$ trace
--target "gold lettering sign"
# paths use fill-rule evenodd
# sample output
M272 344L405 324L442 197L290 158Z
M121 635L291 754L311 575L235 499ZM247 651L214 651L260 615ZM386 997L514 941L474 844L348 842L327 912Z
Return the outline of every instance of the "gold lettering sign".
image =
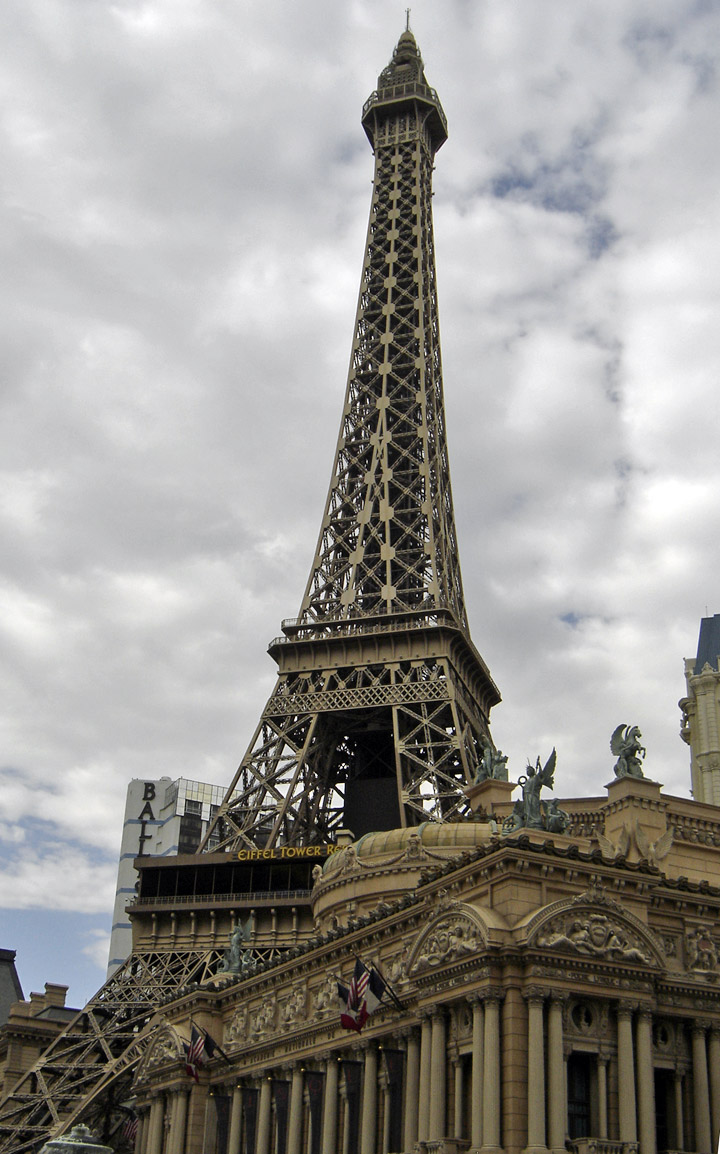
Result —
M237 859L241 861L274 860L311 858L325 857L335 852L339 847L329 844L310 846L282 846L277 849L241 849L237 851Z

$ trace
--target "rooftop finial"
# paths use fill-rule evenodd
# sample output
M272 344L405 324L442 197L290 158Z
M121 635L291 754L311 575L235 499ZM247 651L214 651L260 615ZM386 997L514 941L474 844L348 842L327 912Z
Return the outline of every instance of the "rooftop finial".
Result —
M410 7L406 8L406 31L410 31Z

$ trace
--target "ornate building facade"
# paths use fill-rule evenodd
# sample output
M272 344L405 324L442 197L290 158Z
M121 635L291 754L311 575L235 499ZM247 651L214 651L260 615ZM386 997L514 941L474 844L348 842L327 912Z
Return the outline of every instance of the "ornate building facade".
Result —
M489 714L500 695L469 635L457 552L444 421L431 206L432 163L447 134L445 115L408 29L363 110L363 125L375 153L375 178L351 363L332 477L314 561L299 615L270 646L279 680L199 854L138 858L139 886L130 908L133 954L0 1105L0 1152L37 1151L45 1138L88 1120L118 1152L131 1149L121 1122L137 1119L136 1154L509 1154L715 1152L720 1128L720 887L720 811L715 804L663 796L661 786L644 776L638 730L620 726L613 735L616 774L599 797L545 801L540 790L553 787L554 755L513 784L490 735ZM382 999L358 1032L341 1023L338 985L347 1004L369 976L359 960L386 985ZM684 723L694 750L696 711L688 703Z
M468 790L477 820L378 833L340 847L319 872L312 894L313 934L287 956L257 966L248 976L223 974L176 999L151 1029L151 1039L135 1074L136 1107L142 1120L139 1154L179 1154L183 1150L216 1150L223 1154L383 1154L399 1150L558 1151L566 1149L653 1154L658 1150L715 1151L720 1127L720 970L717 922L720 890L708 882L720 864L720 819L715 807L663 796L660 785L645 778L625 777L611 781L605 797L562 801L570 822L564 835L531 829L505 835L496 831L512 807L493 780ZM385 999L358 1036L342 1028L334 988L338 976L348 982L357 956L382 970L398 1000ZM201 1069L197 1085L184 1073L183 1052L195 1023L223 1047Z

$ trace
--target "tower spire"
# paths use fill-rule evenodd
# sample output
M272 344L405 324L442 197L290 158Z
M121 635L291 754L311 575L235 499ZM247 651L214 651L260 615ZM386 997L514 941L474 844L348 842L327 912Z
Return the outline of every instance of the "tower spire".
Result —
M283 623L283 634L268 647L279 667L279 679L218 816L221 848L325 842L343 825L356 834L448 818L464 809L464 788L473 778L488 739L488 715L500 695L469 637L459 562L446 439L432 218L432 174L435 155L447 138L447 123L437 94L427 83L422 60L408 23L362 112L362 123L375 155L374 183L349 372L333 469L316 551L298 617Z

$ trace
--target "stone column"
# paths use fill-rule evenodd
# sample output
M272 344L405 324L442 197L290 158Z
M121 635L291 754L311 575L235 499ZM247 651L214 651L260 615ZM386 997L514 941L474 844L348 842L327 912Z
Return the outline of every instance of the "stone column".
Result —
M417 1031L413 1030L407 1035L406 1097L404 1137L404 1150L409 1151L413 1150L418 1139L418 1114L420 1070L420 1041ZM332 1154L332 1152L323 1152L323 1154Z
M720 1030L715 1026L711 1026L709 1041L709 1062L710 1084L711 1117L712 1121L711 1138L711 1148L717 1151L720 1138Z
M654 1070L652 1050L652 1014L649 1009L641 1008L638 1015L636 1030L637 1054L637 1098L638 1132L640 1148L644 1154L656 1154L655 1104L654 1085Z
M164 1105L162 1097L158 1097L153 1098L151 1105L147 1144L146 1149L148 1154L162 1154L163 1124Z
M605 1139L608 1137L608 1117L607 1084L608 1058L601 1054L598 1059L598 1137Z
M558 997L551 997L548 1013L548 1146L554 1151L564 1151L565 1136L567 1127L565 1102L566 1092L564 1081L565 1069L563 1049L563 1000Z
M227 1154L239 1154L241 1137L242 1109L242 1090L240 1086L236 1086L233 1091L231 1109L228 1142L228 1149ZM181 1149L180 1154L184 1154Z
M626 1002L619 1002L617 1010L618 1048L619 1117L619 1137L621 1142L637 1142L637 1137L635 1079L632 1028L632 1013L635 1006Z
M684 1117L683 1094L683 1073L676 1069L675 1076L675 1106L676 1122L675 1149L679 1151L684 1150Z
M258 1109L256 1154L269 1154L271 1134L271 1078L263 1077L261 1082L260 1089Z
M422 1019L421 1030L420 1057L419 1099L418 1118L418 1142L427 1141L429 1136L430 1112L431 1041L431 1021L428 1015Z
M453 1131L452 1136L456 1139L461 1139L463 1136L463 1107L464 1103L463 1086L463 1064L461 1058L457 1057L454 1061L454 1102Z
M377 1112L377 1051L371 1043L365 1051L360 1143L360 1154L375 1154L375 1143Z
M501 1099L500 1052L500 994L492 993L486 997L484 1007L484 1073L483 1096L483 1150L488 1151L497 1150L500 1146Z
M478 997L472 1000L473 1017L472 1038L471 1108L471 1148L476 1151L482 1145L483 1137L482 1125L483 1117L484 1051L484 1011L483 1004Z
M185 1154L185 1134L187 1115L189 1090L179 1089L173 1096L173 1104L168 1145L168 1154Z
M543 1014L544 1010L544 996L540 991L532 990L525 993L528 1009L528 1099L527 1152L546 1150L545 1117L545 1079Z
M446 1084L446 1033L444 1012L440 1010L433 1014L431 1030L431 1058L430 1067L431 1073L429 1135L430 1140L438 1141L445 1136Z
M137 1154L145 1154L147 1147L147 1143L149 1124L150 1113L149 1109L144 1109L140 1117L138 1132L135 1148Z
M391 1100L390 1087L386 1071L381 1068L380 1079L380 1086L382 1091L383 1105L383 1130L382 1137L381 1154L387 1154L390 1150L390 1120Z
M302 1119L303 1115L303 1074L300 1066L296 1063L292 1069L290 1097L287 1148L287 1154L301 1154L303 1131Z
M329 1057L325 1065L325 1081L323 1111L323 1121L321 1154L336 1154L338 1107L339 1062L333 1057Z
M707 1024L696 1022L692 1027L693 1096L695 1131L695 1148L698 1154L711 1154L711 1127L707 1056L705 1039Z

